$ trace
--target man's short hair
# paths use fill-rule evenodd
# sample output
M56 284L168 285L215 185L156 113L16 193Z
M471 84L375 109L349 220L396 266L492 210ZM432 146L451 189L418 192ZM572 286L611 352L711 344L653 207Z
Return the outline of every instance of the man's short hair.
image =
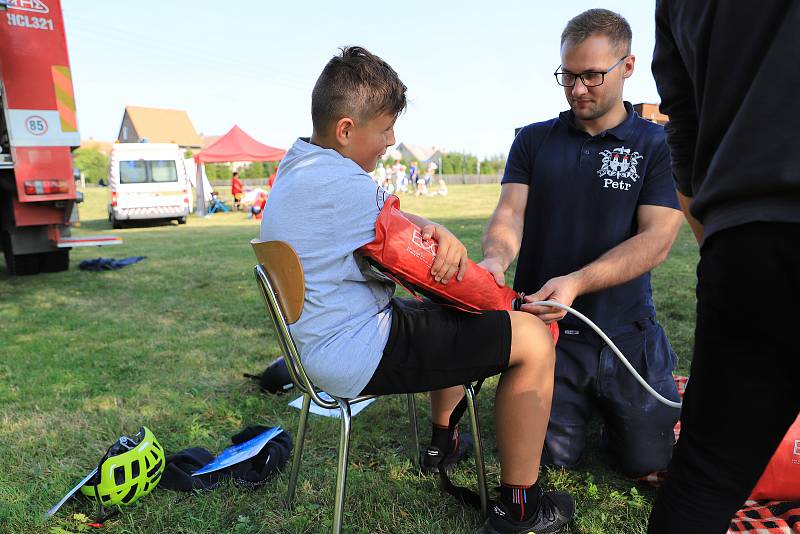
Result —
M334 56L326 65L315 84L312 94L312 121L315 132L323 133L332 124L344 117L350 117L357 121L370 119L384 113L399 115L406 107L406 86L402 83L397 74L385 61L360 46L342 47L340 55Z
M612 45L616 49L623 55L629 55L631 51L632 32L629 24L626 19L619 14L606 9L589 9L573 18L567 24L561 35L561 47L567 42L571 44L579 44L588 38L595 35L602 35L607 37Z

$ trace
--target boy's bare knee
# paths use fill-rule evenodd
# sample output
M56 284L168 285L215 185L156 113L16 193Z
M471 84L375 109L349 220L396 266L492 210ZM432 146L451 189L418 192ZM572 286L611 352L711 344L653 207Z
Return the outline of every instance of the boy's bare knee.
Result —
M510 362L512 366L527 362L550 366L554 366L555 356L554 345L550 329L537 317L525 312L509 312L512 326L512 345Z

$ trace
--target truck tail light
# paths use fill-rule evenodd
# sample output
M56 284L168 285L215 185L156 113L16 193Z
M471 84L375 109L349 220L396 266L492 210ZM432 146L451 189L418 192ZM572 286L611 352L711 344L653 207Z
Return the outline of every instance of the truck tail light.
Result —
M111 205L112 207L116 207L117 205L117 194L116 192L112 192L111 197Z
M188 204L188 191L185 189L183 189L184 199L183 197L183 202L186 204Z
M64 180L28 180L24 182L24 190L27 195L39 195L62 194L69 192L69 183Z

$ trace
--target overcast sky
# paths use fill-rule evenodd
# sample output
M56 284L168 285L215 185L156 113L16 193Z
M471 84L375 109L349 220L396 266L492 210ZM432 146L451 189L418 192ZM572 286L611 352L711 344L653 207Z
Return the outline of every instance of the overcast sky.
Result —
M559 65L559 38L564 25L573 16L591 7L605 7L623 14L632 25L636 72L626 84L625 98L634 103L659 101L649 66L654 43L653 3L637 1L612 1L601 4L583 1L409 1L405 2L329 1L234 1L62 0L82 138L116 140L125 105L186 109L198 133L219 135L236 123L260 141L286 149L296 137L310 135L310 93L319 72L340 45L363 45L390 63L408 87L409 107L395 127L398 142L437 146L452 150L464 150L483 156L507 152L516 127L555 116L567 106L552 74Z

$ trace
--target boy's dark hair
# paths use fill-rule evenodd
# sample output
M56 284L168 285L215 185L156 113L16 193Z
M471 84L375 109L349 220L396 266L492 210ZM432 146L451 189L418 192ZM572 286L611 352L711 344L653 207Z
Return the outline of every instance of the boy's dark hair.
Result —
M588 38L595 35L603 35L609 38L611 45L623 55L629 55L631 51L632 32L629 24L625 18L618 14L606 9L589 9L573 18L567 24L561 35L561 47L568 41L571 44L579 44Z
M333 57L324 68L315 85L312 94L312 121L315 132L322 133L333 123L344 117L350 117L357 121L370 119L382 113L400 114L406 107L406 87L400 80L396 72L383 60L361 46L341 47L341 54Z

